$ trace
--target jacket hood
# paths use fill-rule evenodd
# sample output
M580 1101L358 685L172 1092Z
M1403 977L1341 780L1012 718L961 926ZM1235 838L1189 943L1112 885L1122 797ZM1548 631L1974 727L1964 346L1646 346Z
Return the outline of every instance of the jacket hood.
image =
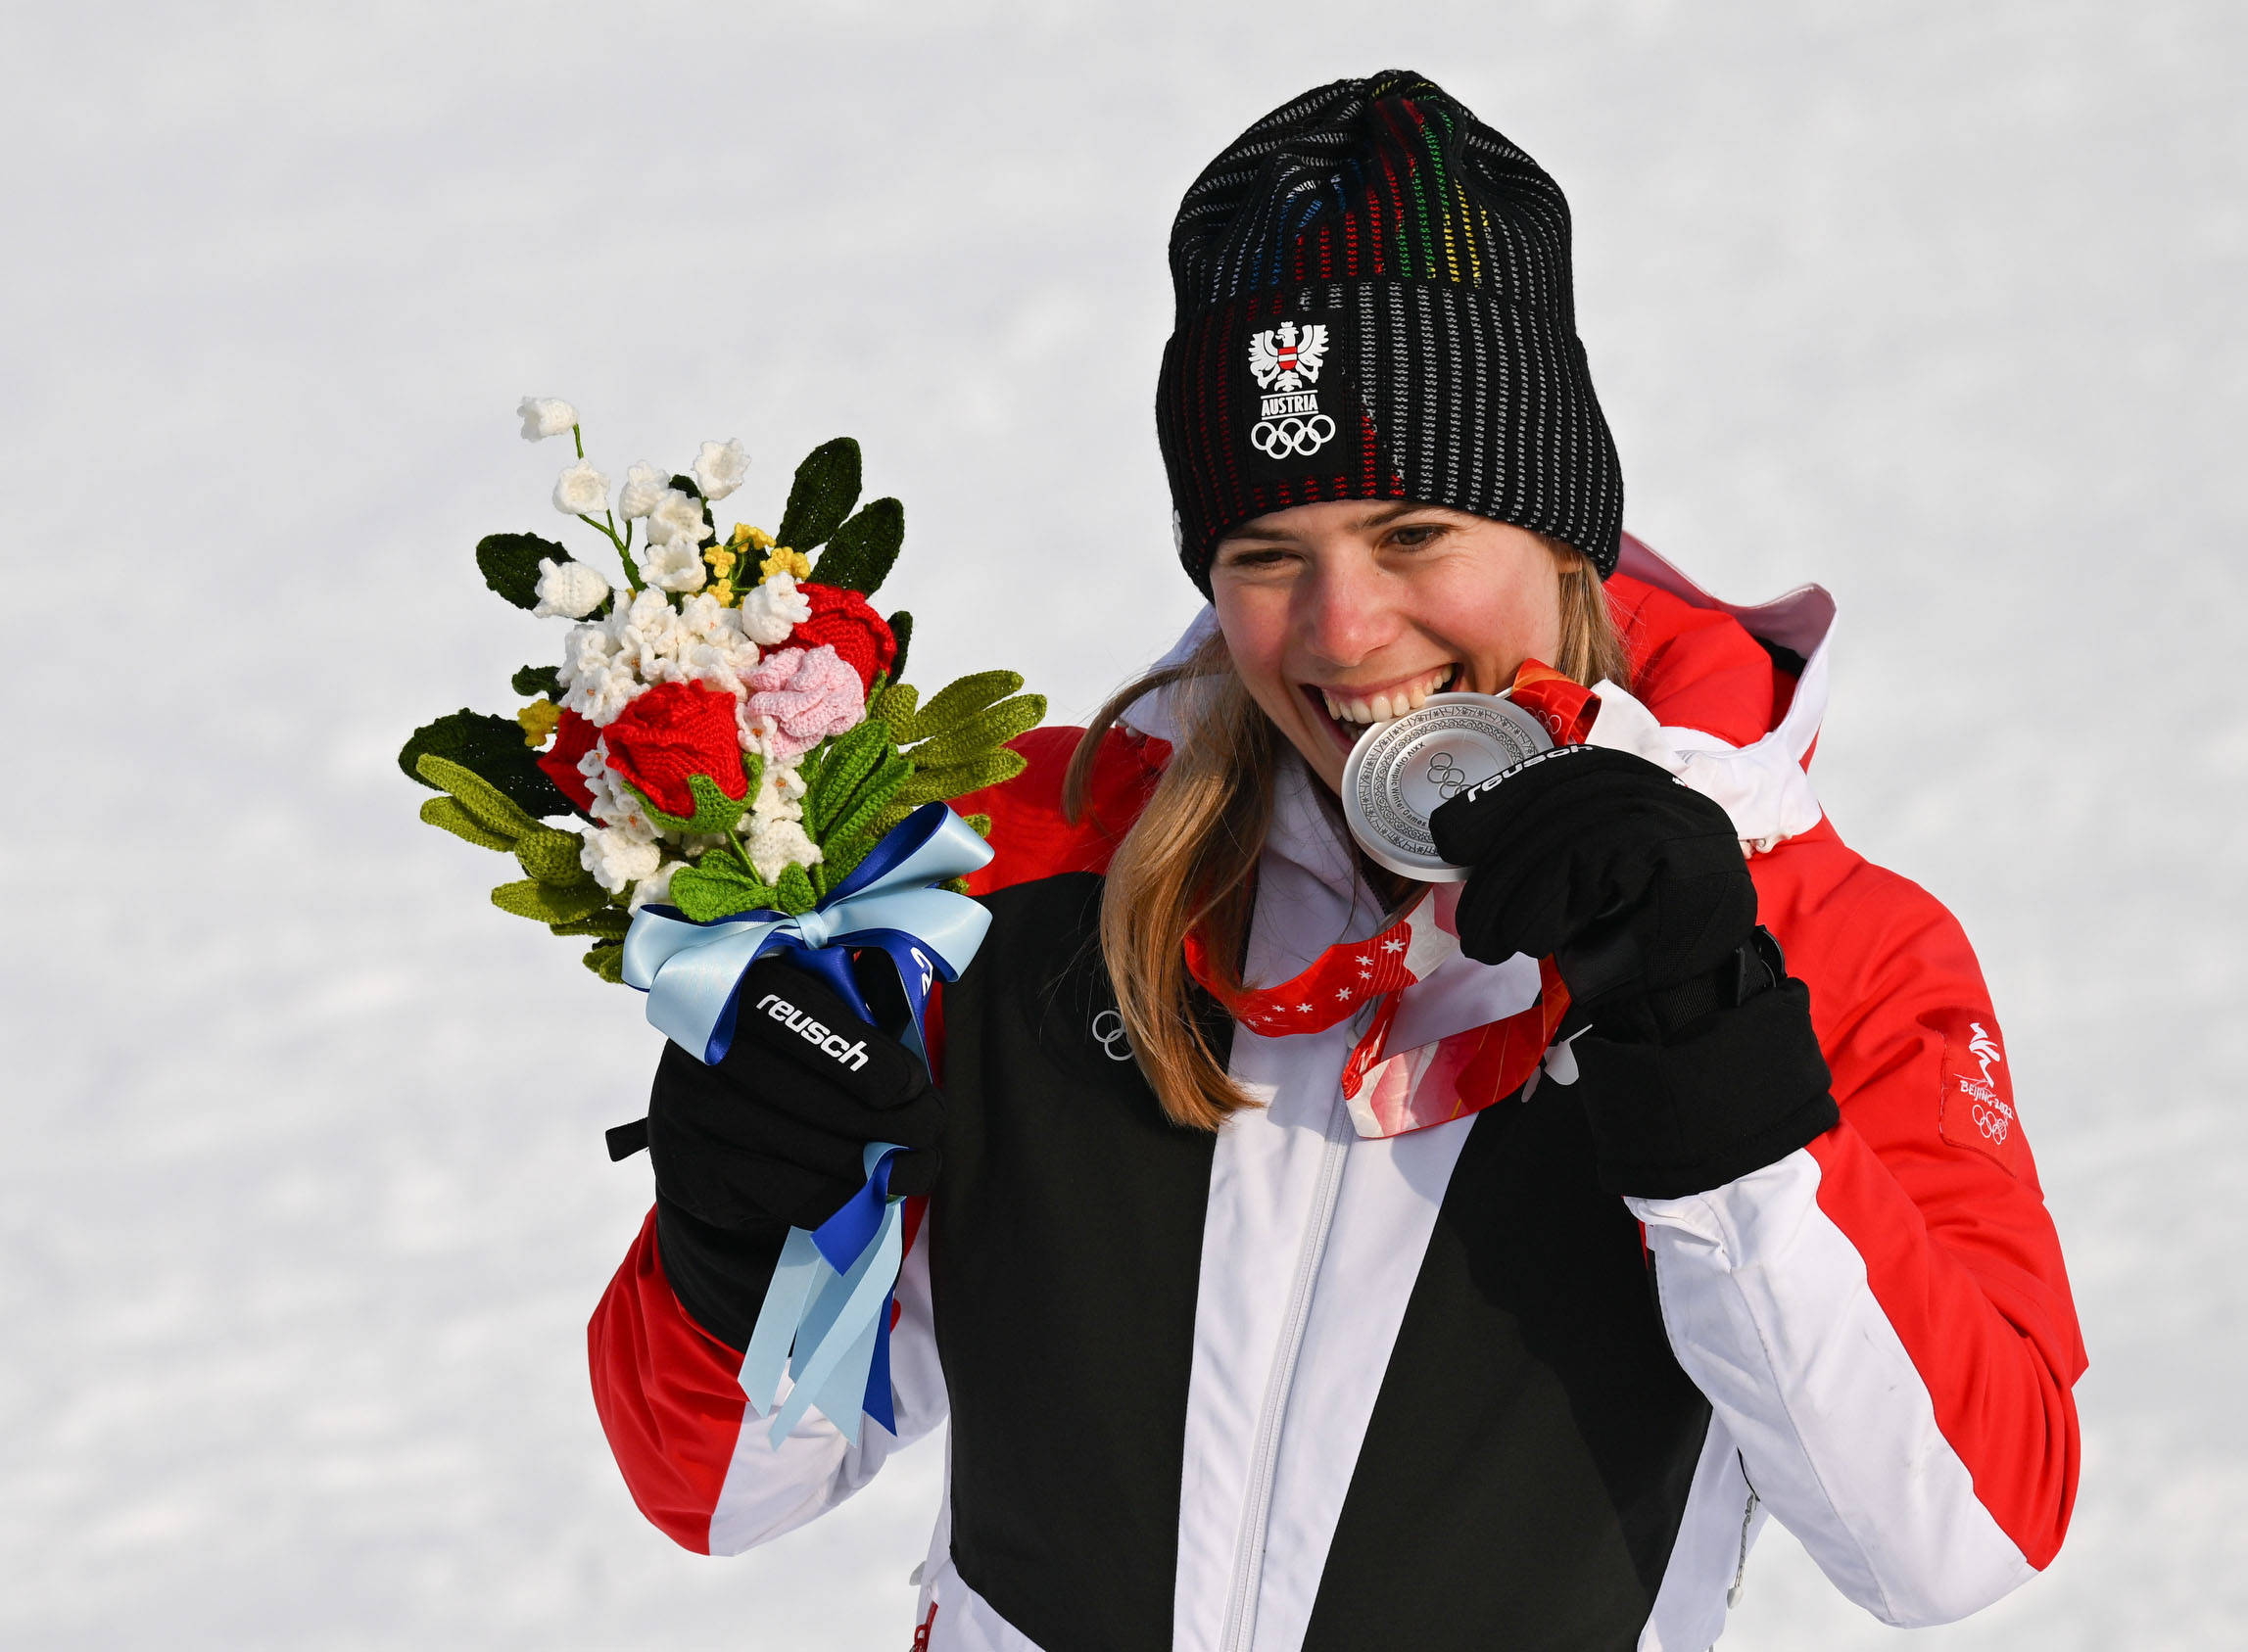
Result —
M1806 771L1826 710L1835 601L1823 588L1807 584L1762 604L1739 605L1715 597L1643 543L1626 533L1617 573L1608 583L1634 665L1637 695L1605 683L1595 686L1602 704L1588 742L1631 751L1662 766L1726 808L1746 848L1760 853L1816 826L1823 815Z

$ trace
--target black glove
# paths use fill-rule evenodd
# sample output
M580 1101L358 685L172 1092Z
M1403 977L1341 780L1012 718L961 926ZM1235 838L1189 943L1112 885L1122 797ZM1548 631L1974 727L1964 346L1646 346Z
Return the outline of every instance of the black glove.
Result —
M1561 747L1444 803L1430 818L1434 845L1447 860L1471 869L1456 916L1462 950L1488 964L1516 954L1553 957L1572 997L1569 1018L1584 1032L1573 1044L1602 1185L1612 1193L1661 1199L1706 1191L1781 1159L1838 1122L1803 983L1789 978L1776 940L1756 925L1756 893L1732 823L1723 809L1642 758L1604 748Z
M917 1055L854 1015L831 988L804 971L770 957L751 966L740 990L735 1035L725 1058L711 1066L667 1042L652 1088L646 1134L657 1189L659 1250L674 1293L703 1327L735 1346L744 1346L789 1227L815 1228L862 1187L864 1147L879 1140L910 1149L890 1160L889 1191L896 1195L926 1195L936 1181L943 1100Z
M1756 894L1731 820L1722 808L1641 757L1602 747L1565 746L1442 804L1429 820L1436 849L1446 860L1471 869L1457 913L1462 950L1490 964L1513 955L1552 956L1583 1015L1604 1020L1606 1036L1662 1037L1775 981L1756 945Z

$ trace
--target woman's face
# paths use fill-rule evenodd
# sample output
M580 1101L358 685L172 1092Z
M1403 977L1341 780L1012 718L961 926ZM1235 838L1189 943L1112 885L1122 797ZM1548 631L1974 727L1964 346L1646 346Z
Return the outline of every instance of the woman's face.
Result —
M1403 714L1431 693L1451 689L1495 693L1507 688L1524 659L1554 660L1560 643L1559 564L1545 543L1527 530L1445 508L1395 501L1361 500L1307 504L1268 514L1238 528L1218 546L1211 574L1217 615L1237 671L1258 703L1330 788L1339 791L1347 753L1367 726Z

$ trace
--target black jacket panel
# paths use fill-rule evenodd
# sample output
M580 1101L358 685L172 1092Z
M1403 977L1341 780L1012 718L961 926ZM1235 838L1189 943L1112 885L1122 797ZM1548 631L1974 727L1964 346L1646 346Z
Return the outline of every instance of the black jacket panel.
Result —
M1076 873L1011 887L989 898L994 926L974 964L945 993L945 1077L953 1114L930 1220L934 1324L951 1402L953 1557L963 1579L1011 1623L1050 1652L1153 1652L1170 1646L1185 1417L1205 1210L1215 1137L1171 1125L1113 1025L1114 1004L1096 943L1100 879Z

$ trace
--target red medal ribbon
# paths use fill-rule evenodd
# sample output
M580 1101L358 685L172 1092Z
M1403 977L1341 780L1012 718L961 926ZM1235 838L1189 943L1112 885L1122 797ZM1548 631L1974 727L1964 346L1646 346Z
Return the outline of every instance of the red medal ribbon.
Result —
M1392 1056L1386 1046L1403 991L1420 978L1405 962L1414 948L1416 923L1450 931L1449 905L1440 914L1433 895L1415 904L1405 916L1368 940L1330 946L1311 966L1283 983L1267 988L1224 987L1218 982L1199 929L1186 936L1183 958L1190 974L1244 1026L1266 1038L1325 1031L1375 1003L1374 1015L1344 1065L1340 1084L1361 1136L1385 1137L1443 1123L1513 1094L1535 1073L1567 1008L1569 996L1551 959L1540 960L1541 991L1537 1002L1512 1015ZM1593 691L1537 661L1526 661L1516 674L1508 695L1538 718L1558 744L1582 743L1600 708Z

